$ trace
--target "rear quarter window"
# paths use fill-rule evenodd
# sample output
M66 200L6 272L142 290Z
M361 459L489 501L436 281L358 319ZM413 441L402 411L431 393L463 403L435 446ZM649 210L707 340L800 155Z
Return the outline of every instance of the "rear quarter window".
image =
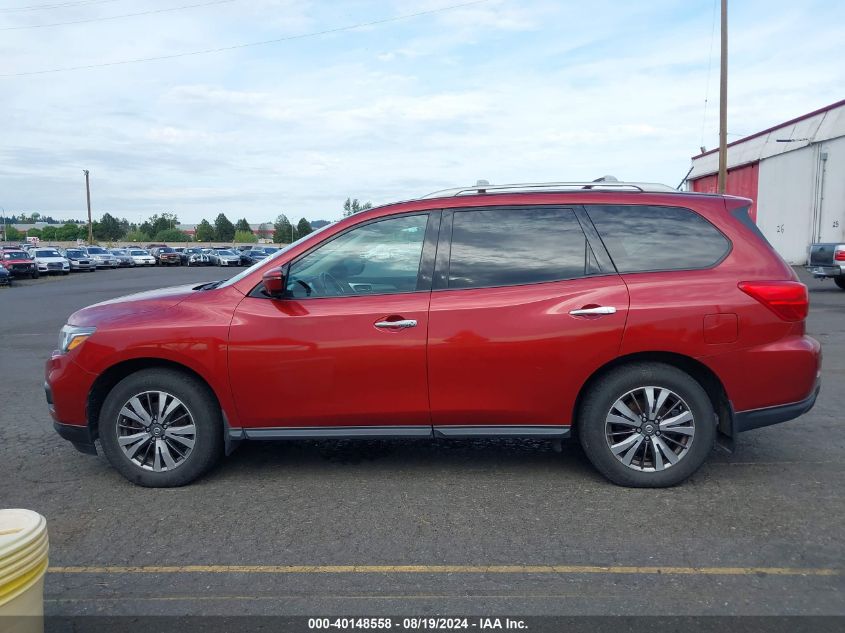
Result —
M655 271L700 269L712 267L724 258L730 250L731 244L727 238L709 222L694 211L683 207L636 205L593 205L585 207L619 273Z

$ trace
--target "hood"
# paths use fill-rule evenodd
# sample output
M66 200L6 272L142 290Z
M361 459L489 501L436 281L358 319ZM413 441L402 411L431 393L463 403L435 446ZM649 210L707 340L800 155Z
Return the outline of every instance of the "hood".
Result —
M35 259L38 260L50 262L63 262L67 259L62 256L36 256Z
M197 284L189 284L143 292L120 297L92 305L75 312L68 320L69 324L80 326L95 326L104 321L111 321L145 312L164 309L176 305L196 292Z

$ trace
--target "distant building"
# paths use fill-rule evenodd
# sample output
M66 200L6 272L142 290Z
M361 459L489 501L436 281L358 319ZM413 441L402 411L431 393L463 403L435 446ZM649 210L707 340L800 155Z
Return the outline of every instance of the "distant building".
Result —
M791 264L806 264L808 245L815 242L845 241L845 100L843 100L728 144L726 193L752 198L753 202L750 212L761 231L777 251ZM711 150L692 157L692 171L688 178L689 190L701 192L715 192L717 187L718 150Z

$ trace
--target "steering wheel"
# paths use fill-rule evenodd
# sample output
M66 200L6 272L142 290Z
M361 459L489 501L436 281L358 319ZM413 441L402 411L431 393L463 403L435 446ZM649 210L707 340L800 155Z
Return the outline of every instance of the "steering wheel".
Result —
M319 276L319 281L325 296L343 296L345 293L343 286L328 272L322 272Z

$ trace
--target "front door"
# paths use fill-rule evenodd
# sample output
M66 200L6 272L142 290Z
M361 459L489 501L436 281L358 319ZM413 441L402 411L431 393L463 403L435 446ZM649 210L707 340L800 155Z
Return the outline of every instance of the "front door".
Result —
M437 266L429 316L429 374L433 426L438 434L459 436L493 434L540 435L565 435L571 422L574 405L580 387L595 370L618 355L629 303L627 288L615 270L582 209L534 206L530 207L467 209L444 212L442 235L451 234L451 247L442 239L438 247Z
M237 308L231 327L229 350L230 377L238 412L249 437L296 435L298 427L303 433L332 435L431 434L426 373L426 340L431 272L422 275L421 263L430 215L432 231L439 214L418 213L375 220L354 227L328 240L291 263L288 269L288 298L279 299L251 296L244 299ZM434 238L429 239L433 252Z

